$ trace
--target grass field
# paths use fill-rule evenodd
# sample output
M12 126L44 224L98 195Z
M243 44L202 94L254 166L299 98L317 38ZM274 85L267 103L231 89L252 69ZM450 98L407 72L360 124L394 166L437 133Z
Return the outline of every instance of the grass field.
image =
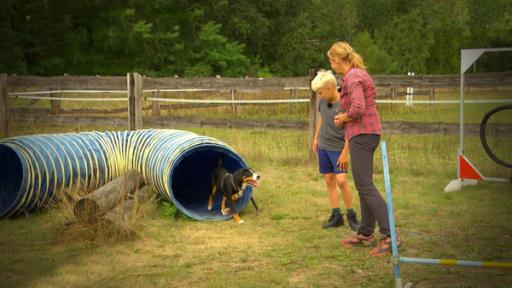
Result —
M316 164L307 159L307 133L303 131L182 128L221 139L235 148L263 177L255 196L262 210L259 214L249 205L242 214L245 224L237 225L231 221L210 223L194 221L180 217L176 223L163 204L152 210L136 223L137 237L117 241L87 240L62 242L58 236L65 220L58 211L45 211L14 219L0 220L0 282L2 287L297 287L393 287L392 267L388 257L372 258L367 255L368 249L342 249L339 244L340 238L352 235L347 227L326 231L319 228L330 212L322 177L318 174ZM455 176L455 154L458 138L449 136L385 135L388 142L398 232L404 242L402 255L412 257L455 258L478 260L512 261L510 245L512 238L512 187L508 184L480 184L452 194L442 192L443 187ZM511 287L512 273L508 270L486 270L402 265L404 279L417 283L417 287ZM511 172L494 164L483 153L477 138L467 137L467 150L484 174L509 178ZM88 130L105 130L109 127L54 127L33 125L29 127L15 122L11 127L13 134L25 134ZM376 153L375 182L384 193L380 153ZM503 153L511 155L510 146L503 146ZM356 208L359 212L357 195L354 191Z

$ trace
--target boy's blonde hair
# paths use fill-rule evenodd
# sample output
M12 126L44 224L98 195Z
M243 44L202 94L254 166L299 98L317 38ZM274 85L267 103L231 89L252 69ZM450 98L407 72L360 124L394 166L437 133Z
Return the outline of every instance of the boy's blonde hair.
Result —
M327 53L327 56L331 59L336 59L336 58L344 60L350 62L351 66L362 69L367 69L362 58L347 42L340 41L333 44Z
M314 92L319 92L317 91L328 84L334 85L335 88L337 85L337 81L335 77L331 71L330 70L324 71L326 70L320 70L312 81L311 83L311 87Z

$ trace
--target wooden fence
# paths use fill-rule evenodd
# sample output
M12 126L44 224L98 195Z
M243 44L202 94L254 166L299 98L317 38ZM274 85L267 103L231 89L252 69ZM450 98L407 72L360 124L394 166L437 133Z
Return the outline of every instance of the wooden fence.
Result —
M100 93L124 93L127 97L102 98L106 101L128 101L128 129L133 130L143 128L143 106L144 100L151 100L152 116L159 117L161 108L160 103L168 100L159 97L160 91L223 91L228 91L231 95L234 110L236 109L235 100L236 93L247 91L259 92L265 91L288 90L294 102L309 102L310 109L309 134L311 143L317 118L317 99L315 93L310 93L309 99L297 99L297 90L309 90L310 80L316 75L316 69L311 69L307 77L261 79L257 78L244 79L240 78L156 78L146 77L134 72L127 73L127 76L58 76L50 77L28 76L20 76L0 74L0 131L4 131L5 136L8 132L9 108L7 104L7 98L31 91L35 92L26 98L50 100L51 104L50 113L54 115L60 114L60 101L66 99L80 101L99 101L92 98L64 98L61 92ZM418 75L414 76L382 75L375 75L374 80L379 92L379 98L394 98L402 95L405 87L414 87L417 95L427 95L431 101L435 101L436 89L443 88L459 89L460 81L459 75ZM469 74L465 76L465 87L470 88L505 86L512 86L512 71L503 73ZM268 103L288 103L285 101L275 101L265 100L257 101L247 100L243 103L260 103L264 101ZM230 103L229 100L217 101L203 100L208 103ZM151 97L145 97L143 92L151 92ZM203 101L199 99L191 102L192 104Z
M168 88L173 89L229 89L233 88L258 90L281 89L291 87L300 87L305 88L309 87L309 77L277 78L250 78L246 79L238 78L174 78L170 77L154 78L143 76L144 89ZM80 89L84 90L91 89L125 90L127 86L127 76L57 76L49 77L8 75L7 79L9 92L29 89L36 90L45 90L50 88L63 89ZM413 76L401 75L373 75L374 80L377 87L386 88L401 88L411 86L421 88L437 87L446 88L458 88L460 84L459 75L417 75ZM512 85L512 72L500 72L502 73L465 74L465 85L472 87L487 87L495 85Z

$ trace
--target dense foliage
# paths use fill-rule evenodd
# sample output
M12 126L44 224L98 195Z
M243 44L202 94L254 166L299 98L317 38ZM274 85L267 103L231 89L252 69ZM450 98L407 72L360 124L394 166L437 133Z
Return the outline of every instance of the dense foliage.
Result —
M402 74L412 71L418 73L458 73L460 48L497 47L512 46L512 2L508 0L240 0L153 0L1 0L0 5L0 71L19 74L50 75L68 74L81 75L121 75L131 70L153 76L268 76L305 75L310 67L327 67L325 52L334 41L343 40L350 42L363 56L371 73ZM512 58L510 54L487 55L478 70L511 69Z

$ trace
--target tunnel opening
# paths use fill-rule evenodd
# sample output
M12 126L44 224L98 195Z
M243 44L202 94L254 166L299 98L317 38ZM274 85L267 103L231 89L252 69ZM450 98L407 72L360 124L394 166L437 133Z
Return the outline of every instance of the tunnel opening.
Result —
M5 145L0 145L0 217L8 215L17 207L17 202L20 195L20 189L23 179L23 170L21 161L16 152L11 148Z
M169 185L172 189L171 198L176 206L185 214L190 217L197 220L224 220L230 218L230 215L223 216L220 210L222 198L220 194L215 195L213 209L209 212L207 208L211 185L212 176L214 171L219 166L219 159L223 157L223 167L231 173L246 167L245 162L238 155L232 151L218 146L210 145L203 145L189 150L179 157L171 172L169 179ZM247 187L242 198L237 201L235 208L239 213L245 207L250 199L252 191L251 187Z

